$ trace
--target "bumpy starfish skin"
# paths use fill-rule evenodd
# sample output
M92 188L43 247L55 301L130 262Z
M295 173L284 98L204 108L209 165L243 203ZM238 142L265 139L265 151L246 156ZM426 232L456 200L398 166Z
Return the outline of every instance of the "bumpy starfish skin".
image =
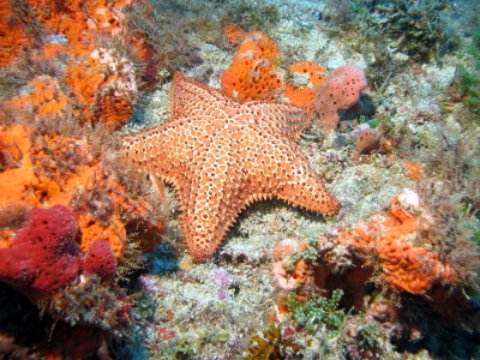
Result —
M310 170L304 157L297 151L295 141L302 129L310 124L311 118L308 110L287 104L256 102L240 104L215 90L187 79L182 74L176 74L172 83L171 98L172 117L160 126L132 136L126 137L120 150L121 157L126 164L140 171L152 174L174 186L180 203L180 225L185 237L188 249L193 259L197 261L205 261L214 253L238 215L245 207L257 200L276 198L282 199L292 204L320 214L334 214L339 208L337 201L328 194L319 176Z

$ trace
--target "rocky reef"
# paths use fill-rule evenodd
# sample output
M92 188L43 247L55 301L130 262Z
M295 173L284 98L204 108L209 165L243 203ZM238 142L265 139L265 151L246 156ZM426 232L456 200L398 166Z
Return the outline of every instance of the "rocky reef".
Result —
M480 357L480 296L479 289L480 203L479 39L477 1L426 1L265 1L91 0L84 1L0 0L0 359L471 359Z

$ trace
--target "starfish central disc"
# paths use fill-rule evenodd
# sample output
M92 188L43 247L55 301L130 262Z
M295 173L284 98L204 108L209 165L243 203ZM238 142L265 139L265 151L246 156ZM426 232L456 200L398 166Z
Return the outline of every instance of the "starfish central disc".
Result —
M254 102L240 104L216 90L190 80L177 72L172 82L171 99L172 117L158 127L124 138L120 151L120 156L125 164L139 171L151 174L173 185L176 191L181 210L180 223L191 257L197 261L205 261L214 253L241 211L254 201L273 198L281 199L291 204L319 214L334 214L338 209L338 203L326 190L320 177L310 169L306 160L297 149L295 141L303 128L310 125L311 119L310 112L304 108L282 103Z

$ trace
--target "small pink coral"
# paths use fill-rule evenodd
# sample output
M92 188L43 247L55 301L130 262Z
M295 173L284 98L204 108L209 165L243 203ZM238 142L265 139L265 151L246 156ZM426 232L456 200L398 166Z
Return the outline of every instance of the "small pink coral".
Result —
M380 147L380 139L381 135L379 131L375 129L370 128L367 124L361 124L358 130L358 134L354 152L352 154L352 160L357 161L359 160L362 154L369 154L376 150Z
M315 90L314 106L320 117L319 123L319 127L324 130L331 131L335 130L339 121L339 117L338 112L348 109L356 103L359 99L361 91L365 89L367 85L365 75L362 69L356 65L352 64L346 64L334 70Z
M272 271L273 275L276 280L279 287L284 290L288 291L292 291L298 288L302 284L297 279L289 275L285 269L281 261L277 261L273 263L273 267Z

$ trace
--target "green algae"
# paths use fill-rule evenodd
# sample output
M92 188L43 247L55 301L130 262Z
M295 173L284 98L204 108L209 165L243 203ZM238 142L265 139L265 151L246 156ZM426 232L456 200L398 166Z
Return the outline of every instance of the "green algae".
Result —
M480 30L474 36L468 51L472 58L472 63L470 69L463 66L460 69L460 90L465 98L465 102L469 109L475 114L480 115Z
M333 337L338 335L338 332L346 317L344 310L340 309L339 305L344 293L342 289L336 289L332 291L330 298L321 296L310 299L302 303L297 300L295 294L289 294L287 302L288 309L291 313L293 318L297 324L305 328L309 332L314 332L320 328L325 328L329 337Z

